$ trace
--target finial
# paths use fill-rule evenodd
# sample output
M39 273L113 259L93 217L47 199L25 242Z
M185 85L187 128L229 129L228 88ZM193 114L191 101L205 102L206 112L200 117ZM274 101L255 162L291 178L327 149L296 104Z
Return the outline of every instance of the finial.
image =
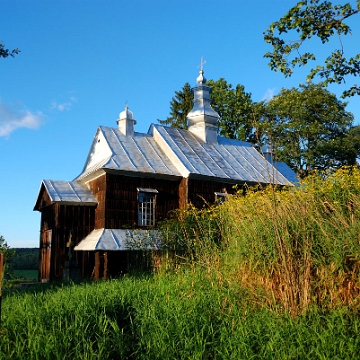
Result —
M203 65L207 62L203 60L203 57L201 57L201 59L200 63L198 67L200 67L199 75L196 80L198 84L205 84L206 82L206 78L202 75L204 74L203 67Z
M203 71L203 65L205 65L206 61L205 59L204 61L202 56L201 59L200 63L198 67L200 67L200 71Z

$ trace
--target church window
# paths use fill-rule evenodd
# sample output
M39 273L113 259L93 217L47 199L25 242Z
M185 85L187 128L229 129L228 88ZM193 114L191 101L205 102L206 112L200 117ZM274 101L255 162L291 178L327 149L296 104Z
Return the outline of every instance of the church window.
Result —
M155 226L155 221L156 201L156 197L158 192L156 189L142 188L138 188L138 226Z
M229 194L227 193L225 193L215 192L215 201L216 205L220 205L221 204L228 199Z

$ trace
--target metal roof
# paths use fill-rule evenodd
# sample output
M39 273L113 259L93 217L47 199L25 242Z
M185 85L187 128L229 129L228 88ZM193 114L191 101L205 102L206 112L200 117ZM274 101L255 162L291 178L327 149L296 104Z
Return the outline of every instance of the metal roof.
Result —
M251 144L242 141L219 137L217 143L206 143L198 138L189 131L152 124L149 130L148 134L136 133L132 136L125 136L118 129L103 126L99 127L95 137L82 173L75 180L80 180L100 169L116 170L128 173L144 173L157 175L166 175L178 177L209 177L220 181L258 183L277 183L285 186L294 176L288 171L283 174L270 164ZM287 178L285 174L291 174L291 179Z
M132 172L174 176L181 177L180 173L150 134L135 133L134 136L127 136L122 134L119 129L101 126L98 130L89 153L89 155L83 170L76 180L80 180L89 174L99 169L106 169L117 170L127 172Z
M163 143L163 148L170 158L175 160L183 176L187 177L191 176L208 177L231 181L242 181L252 183L277 183L281 185L289 184L289 181L268 162L251 144L242 141L219 137L217 143L206 143L199 139L188 131L180 129L172 128L153 124L148 132L157 137L161 136ZM158 132L158 136L154 135Z
M92 251L96 250L111 251L140 250L156 250L160 249L159 232L154 230L140 230L118 229L102 229L94 230L73 249L77 251Z
M83 205L95 205L98 203L96 199L89 189L88 189L83 185L76 181L65 181L43 180L40 188L38 198L39 198L42 186L44 186L46 189L52 202L65 203L80 203Z
M296 174L286 163L282 162L278 162L274 161L273 164L273 166L293 184L299 184L299 179Z

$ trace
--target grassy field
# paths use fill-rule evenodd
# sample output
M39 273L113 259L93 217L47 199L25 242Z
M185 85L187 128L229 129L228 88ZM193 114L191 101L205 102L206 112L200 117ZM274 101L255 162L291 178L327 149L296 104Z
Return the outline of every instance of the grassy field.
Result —
M264 191L247 190L247 196L234 196L218 207L207 207L201 210L192 208L174 213L172 219L162 224L164 240L172 252L152 275L127 275L120 279L106 281L60 284L43 284L25 289L6 291L4 295L0 348L0 358L9 359L309 359L355 359L360 352L360 303L360 174L358 170L344 169L324 179L312 176L300 187L281 191L269 188Z
M13 270L12 272L15 277L18 277L26 279L31 280L37 281L38 277L38 271L36 270Z
M246 292L229 288L224 284L219 284L212 274L197 269L184 271L181 275L176 274L139 278L126 277L122 279L97 283L71 284L58 287L45 285L29 293L13 293L5 297L0 348L0 358L7 359L243 359L256 358L283 359L306 358L310 359L357 358L360 347L359 331L360 323L359 316L349 309L338 309L330 311L321 311L314 307L305 314L294 317L280 310L272 311L253 302Z

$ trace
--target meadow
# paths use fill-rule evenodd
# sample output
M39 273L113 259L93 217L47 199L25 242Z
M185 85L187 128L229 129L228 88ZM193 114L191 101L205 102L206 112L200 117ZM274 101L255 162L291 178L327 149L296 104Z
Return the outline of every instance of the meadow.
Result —
M174 212L169 220L161 224L166 248L160 266L151 274L127 274L123 278L94 282L40 284L31 288L5 291L0 332L0 359L274 359L356 359L360 351L359 283L360 259L360 172L356 169L343 169L333 174L309 177L298 187L283 189L274 188L241 190L219 206L205 205L203 209L190 208Z
M15 278L22 278L28 280L37 281L38 277L38 270L12 270L12 274L13 274Z

